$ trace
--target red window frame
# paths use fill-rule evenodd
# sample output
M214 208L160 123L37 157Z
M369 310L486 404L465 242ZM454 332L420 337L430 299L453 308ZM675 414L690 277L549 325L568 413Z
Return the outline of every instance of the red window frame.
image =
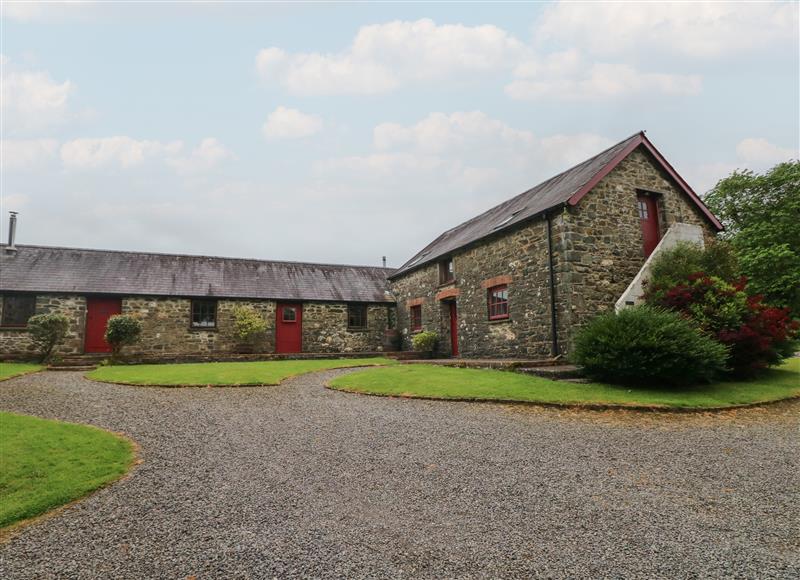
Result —
M410 306L410 322L411 330L415 332L422 330L422 309L421 305Z
M504 284L488 288L487 293L487 304L489 320L500 320L509 318L508 284Z

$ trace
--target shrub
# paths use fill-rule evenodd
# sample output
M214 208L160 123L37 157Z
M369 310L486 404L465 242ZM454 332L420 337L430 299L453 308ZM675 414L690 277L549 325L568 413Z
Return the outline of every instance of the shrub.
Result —
M40 355L42 362L48 361L54 349L64 338L68 330L69 324L69 319L65 314L58 312L34 315L28 320L27 327L29 333L32 341Z
M698 272L704 272L711 276L717 277L727 281L733 281L739 277L739 268L736 256L731 246L727 242L718 241L710 243L703 248L697 244L686 241L681 241L674 247L658 254L651 264L647 286L667 288L684 281L688 280L689 276Z
M727 351L725 347L708 336L678 314L662 309L643 305L624 309L618 313L608 313L597 316L577 334L573 358L591 378L608 382L641 386L656 385L684 385L710 381L726 368Z
M439 338L437 333L430 331L424 331L415 335L412 339L412 345L414 350L420 352L432 353L436 349Z
M747 296L745 278L741 278L734 285L699 272L688 276L687 280L669 287L653 286L645 295L645 299L649 304L666 308L694 321L697 325L729 348L728 367L733 375L747 376L768 366L778 364L793 352L800 323L792 319L788 308L776 308L763 304L762 296Z
M267 321L253 307L247 306L237 306L233 309L234 323L234 332L238 340L245 345L250 346L255 346L265 338L267 330Z
M116 360L119 356L123 347L129 345L135 344L139 339L142 331L141 322L133 316L129 315L113 315L108 320L105 336L105 340L109 343L112 349L112 359Z

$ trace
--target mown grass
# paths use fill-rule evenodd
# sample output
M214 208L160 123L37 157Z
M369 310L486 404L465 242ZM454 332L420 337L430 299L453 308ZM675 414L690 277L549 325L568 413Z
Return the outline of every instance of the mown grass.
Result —
M30 363L16 363L0 362L0 381L8 379L13 377L31 373L41 370L43 368L41 365Z
M97 428L5 412L0 412L0 528L39 515L51 509L74 500L122 476L131 466L134 456L132 444L128 440Z
M416 364L366 370L338 377L329 383L332 388L365 394L450 399L496 400L559 404L612 405L678 408L717 408L765 402L800 396L800 359L795 358L751 381L720 382L688 388L624 387L600 383L578 384L494 370L468 369Z
M257 385L275 385L287 378L298 375L321 370L359 366L388 365L397 363L392 359L375 357L369 358L266 361L250 362L227 362L109 366L101 367L87 374L88 378L99 381L141 385L186 386L228 385L236 386Z

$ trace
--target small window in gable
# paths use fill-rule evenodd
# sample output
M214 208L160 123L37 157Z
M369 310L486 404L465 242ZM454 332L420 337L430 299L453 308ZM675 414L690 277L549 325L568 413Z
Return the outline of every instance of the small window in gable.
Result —
M498 285L488 289L488 314L490 320L499 320L509 318L508 289L508 285Z
M410 322L411 330L415 332L422 330L422 305L415 305L410 308Z
M348 328L358 330L367 328L367 305L363 304L348 304Z
M35 295L17 294L8 294L3 296L2 320L0 325L6 327L23 327L27 326L28 319L35 314L35 307L36 299Z
M448 283L453 282L455 278L454 273L454 266L452 258L448 258L439 262L439 280L440 284Z
M216 328L217 300L192 300L191 309L191 328Z

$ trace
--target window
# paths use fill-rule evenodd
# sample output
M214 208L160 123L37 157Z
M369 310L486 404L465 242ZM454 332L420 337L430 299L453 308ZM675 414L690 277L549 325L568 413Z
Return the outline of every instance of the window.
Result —
M3 296L3 301L2 320L1 325L5 327L25 327L29 318L35 314L35 305L36 297L33 295L17 295L12 294Z
M446 283L454 281L454 267L452 258L447 258L439 263L439 280L440 284Z
M287 323L293 323L297 321L297 308L292 306L284 306L282 309L282 322Z
M194 328L216 328L216 318L217 302L214 300L193 300L191 307L191 326Z
M348 304L348 329L363 329L367 327L367 306L363 304Z
M638 201L638 206L639 216L641 220L647 220L649 217L649 213L647 204L645 199L639 196Z
M490 320L509 319L508 298L508 289L507 285L500 285L488 289L488 311Z
M410 308L410 323L412 331L418 331L422 330L422 309L421 305L417 305Z

